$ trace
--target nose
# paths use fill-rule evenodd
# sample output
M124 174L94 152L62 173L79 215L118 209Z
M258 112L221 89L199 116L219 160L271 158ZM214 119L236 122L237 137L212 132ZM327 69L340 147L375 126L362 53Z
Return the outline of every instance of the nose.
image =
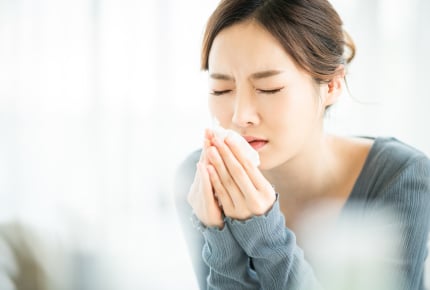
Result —
M234 110L232 120L233 124L238 127L244 128L257 125L259 121L259 117L256 104L255 99L252 92L238 92L235 99Z

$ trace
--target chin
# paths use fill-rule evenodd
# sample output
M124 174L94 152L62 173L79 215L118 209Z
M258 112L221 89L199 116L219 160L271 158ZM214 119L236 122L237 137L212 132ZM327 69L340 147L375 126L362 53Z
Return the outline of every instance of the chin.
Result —
M258 168L260 171L268 171L275 168L277 166L264 166L266 165L262 163Z
M275 168L275 166L272 166L274 165L267 162L267 161L265 162L264 160L260 159L260 165L258 167L259 170L264 171L265 171Z

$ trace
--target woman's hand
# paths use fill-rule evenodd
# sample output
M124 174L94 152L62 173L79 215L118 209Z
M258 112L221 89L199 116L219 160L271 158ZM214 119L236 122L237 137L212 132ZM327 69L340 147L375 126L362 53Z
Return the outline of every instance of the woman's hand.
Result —
M270 210L276 199L276 194L272 186L265 178L259 170L244 154L248 148L242 148L245 146L230 136L226 136L225 140L221 140L209 132L207 135L210 141L210 145L206 149L206 157L208 161L208 170L211 183L216 196L222 205L223 210L225 215L235 219L244 220L256 215L261 215Z
M206 156L206 152L209 145L209 141L206 134L203 148L199 162L197 164L197 169L194 180L188 195L188 202L193 209L194 213L197 217L205 226L210 227L216 226L222 229L224 225L222 210L216 197L209 177L208 168L208 164Z

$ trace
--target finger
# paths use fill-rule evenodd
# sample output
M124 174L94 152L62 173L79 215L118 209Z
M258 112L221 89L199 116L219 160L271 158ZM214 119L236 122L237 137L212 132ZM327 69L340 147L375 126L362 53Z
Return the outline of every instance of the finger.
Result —
M199 161L198 165L198 169L200 177L200 185L203 192L203 197L207 200L211 202L211 203L214 202L214 197L212 187L210 180L209 175L206 169L206 165L200 162Z
M213 131L207 128L205 130L205 138L209 140L211 140L214 136L214 135Z
M241 207L244 202L244 198L243 194L235 182L229 171L227 170L221 157L218 151L215 147L212 146L208 148L208 158L216 172L219 182L228 194L233 202L235 208Z
M198 162L196 165L196 171L193 182L191 185L187 198L188 203L192 206L194 203L196 199L197 192L200 185L200 176L198 168Z
M220 179L213 165L208 165L207 167L212 186L216 195L223 207L224 211L230 212L234 210L234 203L230 196L222 184Z
M227 192L230 188L235 187L235 184L233 179L225 164L223 159L220 154L217 148L213 146L210 146L207 151L207 156L209 161L214 167L215 168L222 183L227 190Z
M208 146L209 148L210 142L209 140L205 138L203 144L201 154L199 159L199 163L200 162L206 163L207 162L206 153Z
M203 163L199 162L197 166L197 169L200 176L200 184L197 190L197 195L196 200L193 208L196 212L197 215L204 225L208 226L214 226L223 227L224 222L223 221L222 212L215 197L214 198L212 187L206 167Z
M213 134L209 129L205 129L203 144L201 154L199 160L199 162L202 162L207 163L206 152L207 148L211 145L211 138L213 138Z
M234 140L234 138L227 137L223 143L227 146L240 163L247 174L252 183L257 190L258 191L267 189L267 186L271 186L261 172L245 154L241 153L244 151L238 142Z
M248 175L248 173L243 166L230 149L225 143L214 137L214 142L225 165L228 171L232 177L235 183L239 188L245 198L251 194L257 194L257 189Z

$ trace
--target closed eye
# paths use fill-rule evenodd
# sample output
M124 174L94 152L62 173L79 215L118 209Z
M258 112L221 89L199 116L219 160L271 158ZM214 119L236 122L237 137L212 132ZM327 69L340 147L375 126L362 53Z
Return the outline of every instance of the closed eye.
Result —
M258 94L259 93L270 94L274 94L279 92L285 87L283 87L279 88L270 90L257 89Z
M222 90L218 91L214 90L210 93L213 94L211 95L218 96L229 93L230 92L232 91L230 90Z

